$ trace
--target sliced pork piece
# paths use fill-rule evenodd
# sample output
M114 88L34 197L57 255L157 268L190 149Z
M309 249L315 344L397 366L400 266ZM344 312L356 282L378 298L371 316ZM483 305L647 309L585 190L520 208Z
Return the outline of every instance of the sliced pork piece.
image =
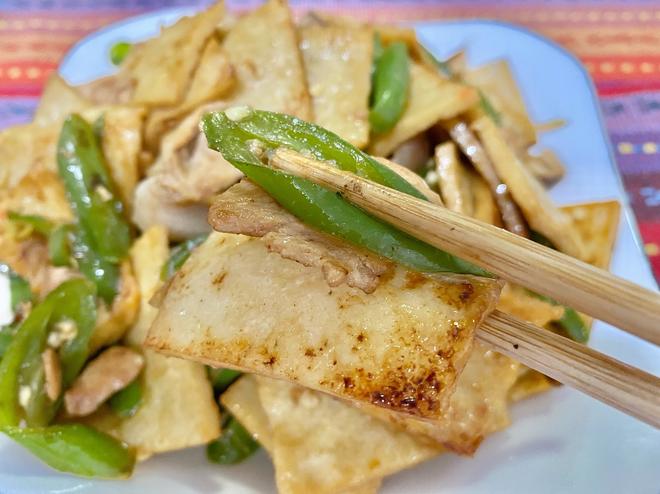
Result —
M457 149L453 142L446 142L436 147L434 156L438 178L438 185L447 208L453 211L469 216L473 216L474 208L474 199L472 195L471 184L470 178L466 169L460 162L457 155Z
M124 346L113 346L104 351L87 365L64 395L64 402L67 413L72 416L85 416L91 414L105 401L116 392L124 388L136 378L144 366L144 357L139 353Z
M524 219L507 186L498 175L495 167L479 141L469 128L465 122L458 120L452 120L446 123L446 128L452 138L472 163L489 187L498 207L506 229L514 233L527 237L528 232Z
M400 144L394 151L390 159L393 162L415 172L422 169L431 157L432 153L430 142L426 134L422 132Z
M582 239L579 231L569 216L555 205L543 187L516 155L515 151L506 141L501 131L491 119L485 117L474 122L473 126L494 166L498 175L507 186L513 198L522 211L530 228L546 236L561 251L579 259L584 259L586 255Z
M187 238L209 230L206 222L207 202L214 194L229 187L238 181L242 175L239 171L223 159L221 155L208 149L206 138L199 130L199 120L206 111L218 108L218 104L200 108L187 117L171 132L162 141L160 155L150 171L150 176L139 184L135 193L135 205L133 219L143 231L156 224L166 225L173 238Z
M244 180L216 198L210 210L209 221L216 231L241 234L257 237L264 237L264 241L269 250L278 253L284 258L296 261L306 266L320 266L327 283L334 288L344 283L370 293L378 286L380 276L386 272L390 263L384 259L367 251L350 246L331 236L310 228L280 206L264 190L246 180Z

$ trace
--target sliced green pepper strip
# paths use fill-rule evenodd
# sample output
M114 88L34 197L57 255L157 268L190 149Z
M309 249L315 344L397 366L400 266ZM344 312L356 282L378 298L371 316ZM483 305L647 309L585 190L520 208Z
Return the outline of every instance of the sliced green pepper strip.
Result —
M0 327L0 359L3 357L15 335L18 327L26 315L26 304L33 302L33 295L29 284L26 280L16 273L7 264L0 264L0 273L7 275L9 279L10 291L10 306L14 316L12 323Z
M108 261L118 262L127 255L131 240L130 226L123 215L123 205L117 198L111 178L107 170L104 157L91 125L81 117L75 114L68 117L64 122L58 143L57 152L58 169L65 186L69 201L81 227L85 234L85 241L89 243L89 247Z
M590 334L590 330L581 317L575 310L569 307L563 306L564 312L561 318L553 322L558 325L561 330L566 333L567 336L573 340L581 343L585 343L588 341ZM528 290L527 290L529 294L552 305L558 306L563 305L550 297Z
M246 114L236 121L230 120L224 113L218 112L205 119L208 123L210 133L220 133L231 130L232 135L244 143L249 140L255 139L272 148L285 147L304 153L310 153L317 159L327 161L338 168L421 199L426 200L425 196L407 181L389 168L333 133L321 127L288 115L258 110L246 110Z
M79 372L88 356L88 344L96 319L95 290L93 285L84 279L74 279L63 283L46 297L43 302L34 307L27 318L22 322L8 347L0 365L0 427L18 425L22 415L29 426L42 426L50 422L57 410L59 403L49 401L44 390L44 374L41 356L46 346L49 330L53 325L66 321L75 325L76 336L59 348L59 354L64 387L68 386ZM21 386L27 386L29 390L29 397L24 407L19 408L19 390Z
M560 319L556 321L569 337L575 341L582 343L586 343L588 340L590 335L590 331L580 315L573 309L569 307L564 307L564 313Z
M48 243L49 259L54 266L70 266L73 260L72 245L73 235L76 228L70 224L63 224L54 228L48 238Z
M27 318L21 325L10 343L0 364L0 427L18 425L21 417L18 400L21 372L26 357L32 348L42 349L45 343L48 322L52 312L52 304L46 304L42 303L35 307Z
M240 463L252 455L259 449L260 445L240 423L230 414L226 413L223 417L222 430L222 435L217 439L211 442L207 446L207 456L210 461L220 464L229 465Z
M29 283L5 264L0 264L0 273L6 274L9 278L10 292L10 306L14 316L14 320L9 325L0 326L0 359L4 355L16 332L17 328L29 309L29 305L33 300L33 295Z
M74 228L73 234L72 255L80 271L85 277L96 285L97 293L106 303L110 306L118 291L120 277L120 267L117 263L108 260L99 254L90 247L85 231L80 228Z
M6 264L0 262L0 273L8 276L10 285L10 305L13 312L15 312L20 309L21 305L27 302L31 302L33 300L33 296L29 282L15 272Z
M0 361L4 355L16 332L16 327L12 325L7 325L3 326L0 326Z
M110 53L110 58L111 62L115 65L120 65L132 49L133 44L126 42L118 42L111 46Z
M35 215L26 215L10 212L7 217L13 222L29 225L33 231L47 238L48 242L49 258L52 264L56 266L71 266L71 236L74 230L74 225L68 224L55 225L49 220L41 216Z
M41 216L35 215L26 215L13 212L8 212L8 219L14 222L26 224L30 226L35 232L47 237L49 236L54 226L51 221Z
M57 324L64 320L74 322L76 329L76 336L63 344L59 350L59 354L62 371L62 378L64 387L68 387L78 375L89 356L89 343L96 324L97 314L96 306L95 287L86 280L79 279L65 282L56 289L58 292L57 299L53 302L55 306L51 318L51 324Z
M242 375L242 373L233 369L215 368L209 368L209 376L214 390L217 395L221 394Z
M581 316L574 309L564 306L564 312L561 318L553 322L558 325L560 329L564 331L569 338L581 343L586 343L590 335L590 329L584 322ZM542 234L534 230L530 230L530 239L553 250L558 250L552 241ZM529 290L528 291L531 295L550 304L557 306L562 304L551 298Z
M64 122L58 145L58 169L65 186L70 203L79 223L72 233L72 257L76 261L81 272L97 286L98 294L109 306L117 293L120 275L119 262L126 256L131 240L130 226L123 216L123 207L115 194L110 176L106 169L104 158L92 126L78 115L72 115Z
M381 38L380 33L376 32L373 38L373 45L372 62L370 80L371 78L371 86L373 89L376 69L377 63L383 53L384 49ZM374 101L374 92L370 90L369 101L369 108L373 107Z
M321 230L337 236L349 242L366 248L394 261L423 272L451 272L487 276L491 276L487 271L418 240L386 223L379 221L345 200L341 196L305 179L294 177L266 167L247 149L245 133L222 113L210 113L203 118L203 128L211 148L222 153L224 157L250 179L261 187L286 209L306 223ZM330 141L325 145L333 146L336 142ZM299 149L304 147L297 143Z
M406 45L402 42L394 42L387 47L377 59L372 80L372 104L369 115L369 120L372 130L377 133L383 133L392 129L397 123L404 111L407 103L410 83L410 63Z
M113 395L108 401L110 407L116 415L122 418L132 417L137 411L142 403L143 393L142 383L139 377L127 386Z
M132 473L135 462L135 455L127 446L108 435L90 427L78 424L68 424L34 428L4 427L2 431L31 452L49 466L59 471L86 477L109 478L120 478L127 477Z
M193 250L208 238L208 234L203 234L187 240L174 247L171 252L170 256L166 262L162 267L160 275L162 281L165 281L176 273L190 256Z
M529 236L530 240L545 246L554 250L557 250L556 246L544 235L539 232L530 229Z

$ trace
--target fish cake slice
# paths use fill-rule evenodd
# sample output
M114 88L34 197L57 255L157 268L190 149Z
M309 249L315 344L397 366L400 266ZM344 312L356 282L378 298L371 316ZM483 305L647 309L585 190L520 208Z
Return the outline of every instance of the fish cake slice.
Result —
M495 305L501 285L497 280L454 275L426 275L393 265L381 277L379 285L371 294L347 285L329 287L319 266L307 267L269 251L263 240L236 235L215 233L197 249L173 279L146 341L148 346L166 353L204 362L217 367L227 367L287 380L346 399L371 404L418 417L432 419L441 415L472 346L474 331Z

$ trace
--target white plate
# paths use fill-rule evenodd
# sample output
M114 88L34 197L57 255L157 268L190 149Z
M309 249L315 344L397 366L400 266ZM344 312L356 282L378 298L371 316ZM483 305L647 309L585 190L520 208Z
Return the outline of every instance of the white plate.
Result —
M514 407L512 426L486 440L473 459L446 455L386 480L382 493L589 493L617 493L658 494L660 487L660 432L564 386ZM510 61L535 121L563 118L570 122L566 128L544 135L541 142L555 150L568 165L567 177L552 190L553 197L560 203L617 198L625 205L612 268L615 273L648 287L656 287L636 234L636 228L616 169L599 112L598 101L586 72L572 56L550 41L518 27L500 23L480 21L422 23L417 26L420 39L441 58L460 48L467 48L471 65L505 57ZM220 467L207 463L202 448L159 456L139 465L132 480L121 482L86 481L53 472L3 437L0 441L0 491L4 493L114 493L119 494L157 492L161 494L204 493L247 493L274 492L272 468L264 453L237 467ZM60 71L69 82L81 83L112 71L107 53L114 41L143 39L157 33L160 25L170 23L188 10L168 10L131 19L104 29L77 44L63 62ZM660 349L598 322L594 328L591 346L655 374L660 374Z

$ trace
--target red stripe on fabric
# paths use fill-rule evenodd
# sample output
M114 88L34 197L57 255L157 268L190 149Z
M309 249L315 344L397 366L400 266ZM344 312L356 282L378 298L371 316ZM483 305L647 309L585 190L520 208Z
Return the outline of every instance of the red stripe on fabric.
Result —
M26 84L14 87L10 87L0 86L0 97L37 97L41 95L43 90L43 81L37 82L34 84Z
M605 97L622 95L644 91L660 91L660 81L653 84L643 83L634 84L634 82L624 85L617 84L615 85L609 85L605 83L595 83L599 97Z

